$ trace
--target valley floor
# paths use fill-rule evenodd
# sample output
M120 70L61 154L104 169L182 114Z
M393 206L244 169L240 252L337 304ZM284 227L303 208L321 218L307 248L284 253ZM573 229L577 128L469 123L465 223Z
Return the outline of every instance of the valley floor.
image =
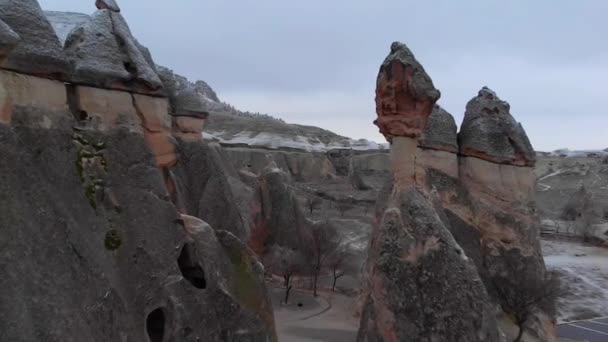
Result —
M566 292L558 301L558 323L608 316L608 267L608 249L583 245L578 242L571 242L543 240L542 246L547 268L558 272L563 286Z
M542 246L548 270L557 271L567 292L558 302L558 323L608 316L608 250L596 247L583 245L577 242L542 240ZM285 290L277 285L271 289L275 310L275 317L280 341L295 342L355 341L358 327L357 306L357 297L326 290L321 291L319 297L315 298L309 290L293 289L288 305L281 304Z

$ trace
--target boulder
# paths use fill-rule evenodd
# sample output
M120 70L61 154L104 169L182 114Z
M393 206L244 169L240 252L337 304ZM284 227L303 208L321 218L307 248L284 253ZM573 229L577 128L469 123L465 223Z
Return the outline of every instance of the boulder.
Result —
M475 157L497 163L525 166L534 166L536 158L535 152L521 124L516 121L510 114L510 106L506 101L502 101L495 92L484 86L479 92L477 96L468 102L465 114L458 137L461 155Z
M374 122L379 128L381 133L390 141L393 136L411 137L415 138L419 137L426 126L427 119L431 112L435 103L440 98L440 92L435 88L431 79L406 45L399 42L393 42L390 53L386 58L380 68L377 80L376 93L376 109L378 117Z
M28 74L66 81L70 72L70 66L57 36L51 25L46 18L40 6L36 0L0 0L0 19L20 37L20 42L12 51L6 60L1 64L2 68L8 69ZM14 45L16 36L9 32L3 24L0 30L6 40L2 44Z

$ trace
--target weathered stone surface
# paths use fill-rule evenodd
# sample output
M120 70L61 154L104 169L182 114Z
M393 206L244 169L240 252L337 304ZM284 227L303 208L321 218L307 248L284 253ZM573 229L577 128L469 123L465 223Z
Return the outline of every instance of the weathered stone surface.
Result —
M206 105L200 94L196 92L194 88L190 87L186 87L176 93L175 102L175 106L173 115L184 116L190 116L205 119L207 118L209 114L206 109Z
M160 94L162 90L162 84L156 73L154 66L149 63L150 57L132 35L128 26L121 14L107 9L102 9L97 11L92 15L90 20L73 29L66 39L65 46L66 52L74 67L72 82L113 89L123 89L146 94Z
M1 66L4 68L38 76L62 80L66 80L69 73L70 67L60 43L53 29L36 0L1 0L0 5L0 19L19 35L20 41ZM4 29L5 35L9 41L9 46L15 37Z
M299 181L315 181L323 179L331 179L335 178L336 170L325 154L317 154L301 152L273 151L262 149L239 147L223 147L224 153L228 158L230 162L238 169L244 169L259 175L263 173L267 166L270 158L277 166L281 170L288 172L293 179Z
M440 98L440 92L435 88L431 79L406 45L395 41L391 46L391 51L380 68L377 80L376 95L376 110L378 117L374 122L389 141L396 136L416 138L420 136L426 125L427 119L431 112L435 103Z
M4 85L0 81L0 124L10 125L12 117L12 101L10 96Z
M521 124L516 121L509 112L510 106L507 102L503 101L489 88L483 87L479 92L467 105L465 114L458 137L461 155L471 156L498 163L517 165L533 166L536 159L535 152Z
M442 209L434 207L427 195L412 187L392 196L378 226L374 228L369 254L370 270L366 296L357 341L498 341L498 333L493 308L473 263L452 237L444 222Z
M154 97L137 94L133 94L133 99L135 107L142 121L142 123L145 129L151 132L169 132L171 129L171 118L168 113L169 106L167 98Z
M438 105L435 105L427 121L426 126L420 139L419 144L422 148L458 153L457 128L456 122L450 113Z
M217 234L206 225L184 227L163 183L163 179L141 134L120 130L104 132L82 131L74 138L71 125L42 129L22 125L21 117L37 116L36 108L19 107L11 128L0 125L0 207L1 245L0 266L2 270L0 300L0 340L20 342L33 341L65 342L96 341L157 341L161 330L166 341L276 341L271 311L257 264L250 251L232 237ZM83 186L81 172L90 172L90 167L78 168L82 161L97 158L106 161L107 170L100 174L94 192ZM192 268L198 271L193 279Z
M146 130L144 133L146 143L156 158L157 165L161 168L174 166L177 162L176 147L176 142L170 132L151 132Z
M143 133L142 121L134 105L132 94L124 91L102 89L85 86L75 86L71 89L70 100L72 111L78 115L82 124L99 131L106 131L122 127L134 132Z
M4 21L0 20L0 61L7 57L9 53L13 50L18 43L19 43L20 39L19 35L10 28Z
M227 230L244 241L248 239L250 227L249 214L250 207L254 192L239 181L237 172L225 163L221 155L222 151L217 145L200 142L179 141L178 147L179 163L173 167L171 171L175 176L178 207L183 208L186 214L204 218L215 230Z
M98 9L107 9L116 12L120 12L120 8L116 2L115 0L96 0L95 4Z
M278 168L271 160L267 167L258 179L257 200L256 206L253 211L254 221L248 244L260 255L265 254L270 246L277 245L299 250L310 240L311 223L305 216L300 206L295 195L288 185L290 180L287 174Z
M510 165L498 164L473 157L461 157L459 169L461 180L469 189L484 192L489 195L505 201L518 201L529 202L533 198L536 185L536 179L532 168Z
M72 116L68 110L66 90L65 85L61 82L33 76L21 74L10 71L0 70L0 119L4 124L8 124L15 120L22 125L30 127L49 128L67 125L71 125L73 120Z
M187 141L201 141L205 120L200 118L185 116L174 116L173 121L173 133L175 136Z

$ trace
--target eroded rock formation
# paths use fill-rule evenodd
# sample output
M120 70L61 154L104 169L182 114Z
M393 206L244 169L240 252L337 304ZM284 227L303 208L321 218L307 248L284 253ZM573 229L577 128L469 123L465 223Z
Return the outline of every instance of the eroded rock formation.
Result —
M431 112L426 102L413 95L401 95L412 103L402 102L400 108L417 108L411 111L412 119L397 120L399 128L408 123L400 138L388 127L380 127L392 143L390 162L393 182L386 187L379 200L379 226L375 228L369 257L370 267L369 296L365 306L359 338L364 341L382 335L385 340L399 340L399 318L409 323L426 316L410 310L402 316L396 315L390 301L381 298L404 298L408 293L388 290L378 284L407 283L406 279L397 281L399 272L385 267L391 250L410 256L411 246L419 246L420 255L442 255L439 246L462 251L463 260L455 267L453 258L446 264L455 269L464 269L468 277L451 280L444 287L460 284L453 289L460 296L470 297L471 292L475 298L486 304L468 308L486 323L483 328L460 326L466 331L477 329L488 335L483 340L494 340L500 336L513 340L519 331L517 323L510 318L523 309L515 304L522 299L535 302L524 309L531 315L522 325L525 340L552 341L554 337L554 305L550 294L541 290L549 286L539 243L539 225L534 202L535 177L533 173L535 153L522 126L509 114L510 105L485 86L467 105L465 116L459 133L451 115L437 105ZM423 207L423 197L430 201L443 226L435 223L433 231L417 216L417 222L411 217L415 207ZM427 335L444 340L480 340L472 337L441 336L441 319L427 321L422 325L434 333ZM429 268L429 275L410 277L425 282L442 273L442 266L431 266L432 259L415 258L422 269ZM395 44L380 70L378 86L386 89L386 64L403 62L395 56ZM444 297L443 289L426 293L427 285L423 291L411 289L415 293L425 293L424 300L407 302L413 307ZM457 304L450 310L450 298L446 302L444 317L459 313ZM395 235L385 238L391 232L399 231L398 227L406 227L407 239ZM377 97L379 115L386 115L385 100ZM404 78L405 87L393 82L390 89L410 89L408 79ZM393 263L401 269L407 269L408 264L395 258ZM421 78L427 86L430 81L427 76ZM401 116L407 117L408 111L400 110ZM476 288L467 279L482 285ZM434 94L428 86L425 94ZM419 65L410 61L403 64ZM393 322L391 326L381 322ZM412 57L408 49L406 55Z
M181 165L183 157L176 152L183 142L172 137L169 99L163 96L163 86L147 51L132 37L115 1L97 0L99 10L73 30L66 42L66 50L73 67L69 63L55 33L35 0L0 1L0 19L9 26L0 25L0 47L7 56L0 71L0 98L2 106L0 125L0 218L1 280L0 341L11 341L276 341L273 314L263 280L263 270L253 253L236 235L204 223L206 212L181 212L175 191L178 180L172 172Z
M450 233L448 220L444 215L438 196L425 188L422 178L416 175L430 163L420 164L419 157L427 153L418 145L453 148L454 136L434 137L433 126L451 133L454 126L436 106L433 120L428 120L440 93L434 88L431 80L409 50L402 43L393 43L390 54L380 68L376 101L379 119L375 122L391 143L391 164L392 180L380 202L378 222L373 231L368 260L368 281L358 341L497 341L499 336L493 307L473 262L465 253ZM428 122L433 127L425 135L425 140L420 141Z

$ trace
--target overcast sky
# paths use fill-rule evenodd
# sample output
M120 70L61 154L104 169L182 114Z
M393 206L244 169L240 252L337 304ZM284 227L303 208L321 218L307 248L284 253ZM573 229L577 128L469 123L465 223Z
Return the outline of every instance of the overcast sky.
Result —
M555 0L463 1L445 0L423 1L389 0L315 0L297 1L275 0L183 0L167 1L145 0L122 0L119 4L135 36L151 50L156 61L193 80L204 79L215 89L221 99L234 105L239 109L267 113L293 123L316 125L350 137L383 141L372 122L375 116L374 91L378 69L392 41L400 40L409 46L443 94L438 102L461 122L466 103L486 84L511 104L511 113L524 125L536 150L552 150L564 147L575 149L602 149L608 147L608 20L608 0ZM95 9L93 0L39 0L44 9L92 13Z

